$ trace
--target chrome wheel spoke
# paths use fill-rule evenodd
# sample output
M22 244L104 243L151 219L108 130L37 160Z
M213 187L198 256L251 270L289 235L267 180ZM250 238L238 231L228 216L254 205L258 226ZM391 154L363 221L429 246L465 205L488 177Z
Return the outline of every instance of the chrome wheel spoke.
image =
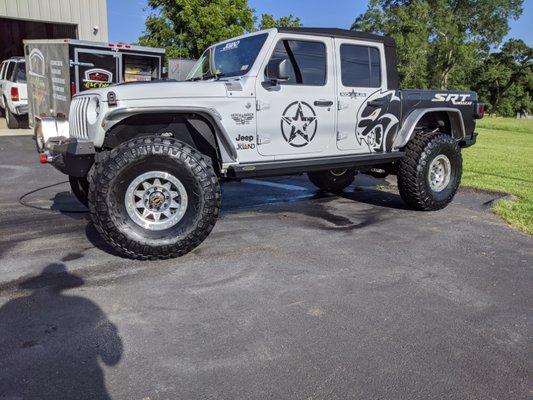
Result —
M188 202L188 197L184 186L177 178L167 173L158 171L151 171L143 174L134 179L129 185L125 195L126 209L128 214L135 223L146 229L156 231L170 228L177 224L183 217L187 208Z

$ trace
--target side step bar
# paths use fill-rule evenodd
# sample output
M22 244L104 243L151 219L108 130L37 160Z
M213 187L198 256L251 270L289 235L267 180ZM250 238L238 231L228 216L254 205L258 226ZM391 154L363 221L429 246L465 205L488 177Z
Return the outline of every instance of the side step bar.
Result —
M228 177L238 178L255 177L263 177L289 175L307 172L335 169L339 169L365 167L388 164L398 160L403 157L404 152L398 151L397 152L365 154L359 155L328 157L279 161L274 161L255 163L242 164L231 166L228 171Z

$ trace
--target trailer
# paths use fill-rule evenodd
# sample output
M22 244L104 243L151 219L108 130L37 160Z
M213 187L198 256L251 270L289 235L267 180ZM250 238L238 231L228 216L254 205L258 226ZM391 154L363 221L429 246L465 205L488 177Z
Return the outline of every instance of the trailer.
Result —
M54 40L24 40L24 49L27 73L28 91L29 119L30 126L37 132L40 125L46 121L56 126L56 131L61 126L65 127L62 122L68 121L71 98L77 93L92 89L103 88L119 83L138 81L149 81L161 79L162 67L162 59L165 53L165 49L143 47L126 44L105 43L67 39L58 39Z
M180 58L169 58L168 61L168 79L171 79L179 81L184 81L187 77L190 71L191 71L197 60Z

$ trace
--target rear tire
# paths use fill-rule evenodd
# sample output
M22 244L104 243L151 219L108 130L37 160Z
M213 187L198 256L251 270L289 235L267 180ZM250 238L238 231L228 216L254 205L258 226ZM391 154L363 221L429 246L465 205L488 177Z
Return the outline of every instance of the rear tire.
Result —
M455 196L460 183L462 172L462 157L457 141L447 134L439 133L423 133L416 136L408 144L405 149L405 154L398 164L398 185L400 194L403 200L412 208L425 211L439 210L447 206Z
M7 127L10 129L19 129L21 126L21 118L11 112L6 103L6 107L5 111Z
M218 179L212 167L197 150L175 139L156 137L145 137L131 140L122 144L111 151L108 157L94 166L90 174L89 207L93 223L100 234L112 247L125 256L138 259L164 259L181 256L189 252L203 242L215 225L220 207L220 188Z
M310 181L317 187L322 190L332 192L339 192L343 190L351 184L355 180L356 171L349 169L345 169L343 170L332 170L326 171L310 172L307 174Z
M88 208L88 201L89 183L86 177L80 178L69 176L69 181L72 192L75 196L84 206Z

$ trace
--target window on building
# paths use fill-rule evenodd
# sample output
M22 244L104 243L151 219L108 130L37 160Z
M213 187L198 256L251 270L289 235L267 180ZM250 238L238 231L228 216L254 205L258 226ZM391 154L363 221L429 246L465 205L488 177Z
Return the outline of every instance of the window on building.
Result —
M318 86L325 85L327 77L327 62L326 47L324 43L320 42L289 40L279 40L271 57L271 62L277 60L286 59L288 63L288 67L289 77L288 81L282 82L283 84L304 85L316 85Z
M341 66L342 84L347 87L377 87L381 86L381 71L380 54L378 49L374 47L342 44L340 48Z

